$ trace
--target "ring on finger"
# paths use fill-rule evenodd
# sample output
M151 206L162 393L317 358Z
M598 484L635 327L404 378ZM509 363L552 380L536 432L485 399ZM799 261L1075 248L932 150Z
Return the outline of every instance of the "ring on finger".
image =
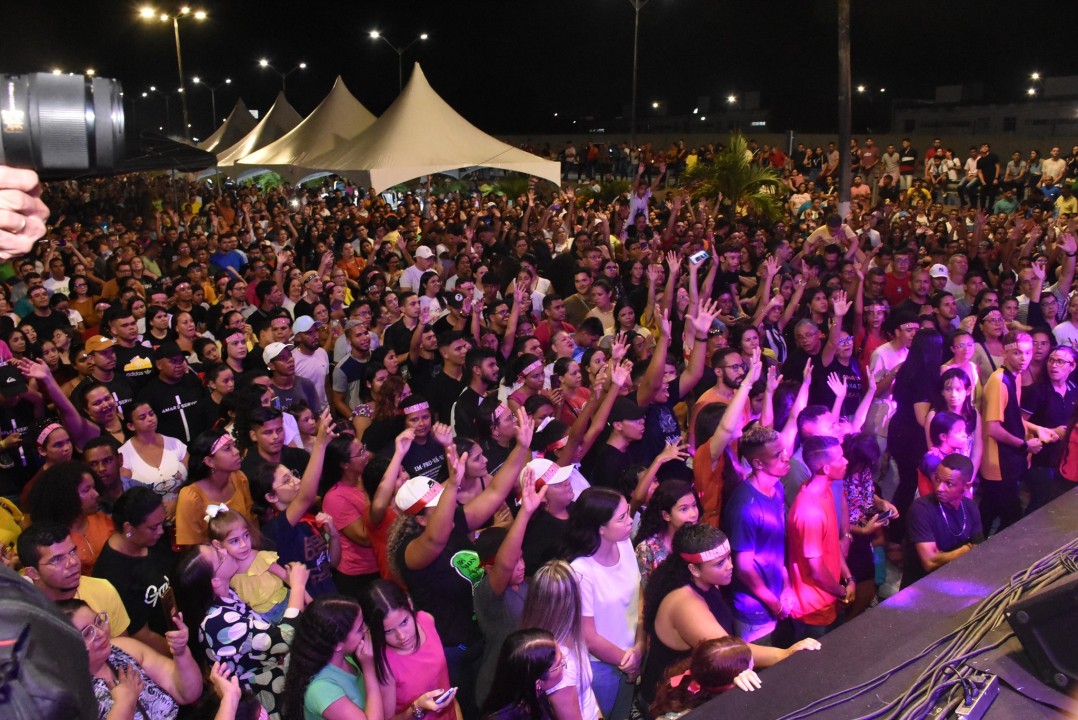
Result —
M24 215L20 215L22 222L21 226L15 230L9 231L11 234L16 235L21 234L25 230L27 223L27 217Z

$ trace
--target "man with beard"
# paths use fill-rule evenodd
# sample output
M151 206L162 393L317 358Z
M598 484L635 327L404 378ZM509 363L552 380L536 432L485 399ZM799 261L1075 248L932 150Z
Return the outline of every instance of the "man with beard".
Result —
M124 406L131 402L135 396L135 392L131 384L123 375L117 374L115 370L117 359L115 347L118 343L111 339L96 335L87 340L83 351L91 355L93 359L93 365L90 376L81 383L78 387L84 387L94 382L100 383L106 386L116 401L118 411L122 415Z
M489 392L498 386L500 372L496 352L485 348L476 348L468 352L465 361L465 366L469 383L459 395L452 407L452 426L456 436L475 438L479 435L478 421ZM487 409L488 413L493 411L493 404Z
M298 316L292 327L294 348L295 374L311 382L317 402L311 408L317 417L327 405L326 380L330 372L330 364L328 354L321 346L317 330L322 325L308 316Z
M696 421L700 411L706 406L715 403L730 404L736 391L747 374L750 366L736 349L727 347L717 351L712 358L712 366L716 379L715 384L703 393L693 406L689 423L690 434L689 438L690 444L695 447L694 436Z
M148 402L157 416L159 433L179 439L186 444L209 427L204 425L203 413L193 412L193 407L205 396L205 389L197 376L189 371L186 355L176 342L170 341L159 347L155 355L155 363L159 374L147 383L137 396L136 402Z

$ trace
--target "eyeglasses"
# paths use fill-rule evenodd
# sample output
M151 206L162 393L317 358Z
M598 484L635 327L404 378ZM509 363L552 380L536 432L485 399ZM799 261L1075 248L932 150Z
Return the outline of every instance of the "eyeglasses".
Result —
M838 344L841 346L848 346L853 344L854 340L855 339L851 336L839 339Z
M917 332L921 327L917 324L907 324L909 325L904 325L899 328L902 330L908 332Z
M723 366L723 369L740 370L747 372L749 369L749 364L744 362L740 363L726 366Z
M1001 317L986 317L983 322L992 323L992 324L1003 323L1004 319Z
M109 614L106 612L101 612L96 615L92 624L86 626L80 630L80 632L86 644L90 644L94 643L100 633L107 638L110 625Z
M1052 356L1047 359L1048 364L1055 365L1070 365L1075 364L1074 361L1066 358L1056 357Z
M54 569L58 568L70 561L79 561L77 550L74 546L68 552L54 556L47 561L40 563Z

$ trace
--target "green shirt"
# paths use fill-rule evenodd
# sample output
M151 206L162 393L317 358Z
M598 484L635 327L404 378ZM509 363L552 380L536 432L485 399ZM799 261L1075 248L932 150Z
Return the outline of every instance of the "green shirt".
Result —
M313 677L304 695L304 720L319 720L327 708L342 697L346 697L360 709L364 709L366 700L363 674L355 662L350 656L345 661L354 669L355 675L330 663Z

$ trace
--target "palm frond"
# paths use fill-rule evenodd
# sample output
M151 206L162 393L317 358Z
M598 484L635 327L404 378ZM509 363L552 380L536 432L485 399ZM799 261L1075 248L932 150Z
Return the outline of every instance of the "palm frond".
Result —
M778 218L782 211L782 198L785 188L778 173L772 168L753 165L748 150L748 142L741 133L733 133L727 148L710 163L699 163L684 172L679 181L679 187L686 189L694 199L703 197L708 199L721 198L721 206L730 216L738 205L749 205L772 220Z

